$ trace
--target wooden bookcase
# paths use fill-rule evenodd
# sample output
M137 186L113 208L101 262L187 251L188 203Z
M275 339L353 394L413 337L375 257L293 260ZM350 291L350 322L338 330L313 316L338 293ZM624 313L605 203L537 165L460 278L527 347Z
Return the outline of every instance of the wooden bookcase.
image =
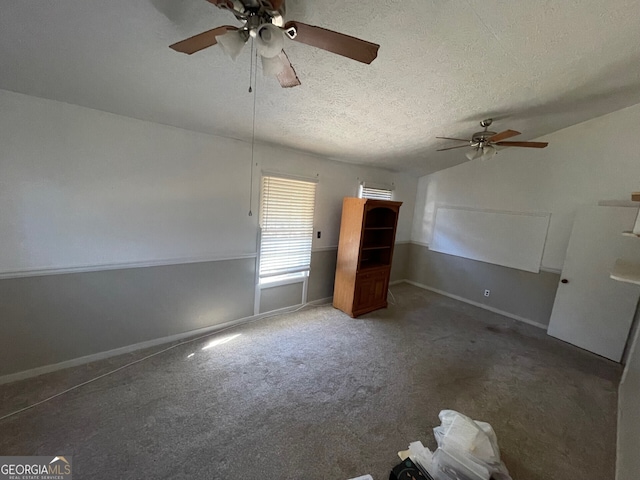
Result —
M346 197L343 201L343 205L333 301L333 306L354 317L382 308L387 307L387 294L399 212L402 202L354 198Z

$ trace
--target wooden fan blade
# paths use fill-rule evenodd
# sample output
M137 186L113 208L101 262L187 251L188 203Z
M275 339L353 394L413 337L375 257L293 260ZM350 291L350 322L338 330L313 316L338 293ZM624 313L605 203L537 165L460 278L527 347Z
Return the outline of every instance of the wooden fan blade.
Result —
M224 34L231 30L238 30L238 28L233 26L221 26L194 36L171 45L170 48L176 51L190 55L197 52L214 45L217 43L216 37Z
M284 5L285 4L285 0L261 0L261 3L271 10L279 11Z
M468 139L463 139L447 137L435 137L438 139L442 139L458 141L470 142L470 140Z
M495 145L510 147L518 147L539 148L544 148L548 146L548 142L516 142L509 141L505 142L495 142Z
M467 148L471 146L467 144L468 145L465 145L450 147L436 150L439 151L443 151L460 148Z
M294 29L296 33L293 37L288 32L287 35L293 40L331 52L363 63L370 64L377 56L379 45L350 36L319 27L309 25L294 21L286 23L284 30Z
M282 71L281 71L276 75L278 80L283 88L289 88L301 85L301 83L286 53L282 50L278 56L284 67Z
M522 133L512 130L507 130L496 134L489 138L488 139L489 142L493 142L493 143L510 138L514 136L520 135Z

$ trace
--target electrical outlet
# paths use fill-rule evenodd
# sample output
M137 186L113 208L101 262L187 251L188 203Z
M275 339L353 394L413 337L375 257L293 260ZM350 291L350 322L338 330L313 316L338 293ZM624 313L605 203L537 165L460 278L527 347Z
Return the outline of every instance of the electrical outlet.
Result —
M488 289L484 290L484 295L485 297L489 297L490 295L490 291L491 290Z
M317 238L320 239L321 237L321 231L317 231Z

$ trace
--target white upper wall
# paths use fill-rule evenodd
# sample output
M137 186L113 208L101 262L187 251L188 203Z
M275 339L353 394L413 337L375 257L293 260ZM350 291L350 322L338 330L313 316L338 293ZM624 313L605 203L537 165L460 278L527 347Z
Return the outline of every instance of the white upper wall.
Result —
M396 242L409 241L411 237L412 219L415 207L415 198L417 187L417 178L377 168L365 167L321 159L317 157L302 155L296 151L264 146L256 154L256 159L265 171L285 173L318 179L314 230L323 232L320 240L315 234L313 248L335 247L338 243L342 203L344 196L357 196L359 183L362 181L394 187L393 200L403 202L400 212Z
M255 254L256 250L260 176L262 169L319 178L316 205L316 230L322 230L322 239L314 238L314 249L337 246L342 197L356 195L358 179L396 185L396 199L406 202L401 214L398 241L409 241L417 180L384 170L345 164L274 147L256 145L252 206L253 216L249 216L251 145L241 141L193 132L62 103L0 90L0 254L0 273L124 264L202 260Z
M432 235L435 208L438 204L523 212L551 212L551 221L542 260L543 268L561 270L577 207L605 200L629 201L631 192L640 190L640 104L559 131L541 138L550 143L546 149L509 148L503 150L491 160L469 162L420 178L411 240L428 245Z

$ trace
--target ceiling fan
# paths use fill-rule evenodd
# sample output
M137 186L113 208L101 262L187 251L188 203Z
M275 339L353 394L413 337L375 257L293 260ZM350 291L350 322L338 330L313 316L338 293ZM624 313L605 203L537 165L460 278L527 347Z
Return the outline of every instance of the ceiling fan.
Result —
M249 39L254 37L258 52L262 56L263 70L266 75L275 74L282 87L287 88L301 85L297 75L283 49L285 36L292 40L325 50L369 65L377 56L379 45L337 32L295 21L283 22L286 11L285 0L206 0L219 8L230 11L237 19L245 24L241 27L225 25L207 31L176 43L170 46L173 50L191 55L199 51L219 43L228 55L235 59Z
M503 140L522 134L513 130L508 130L498 133L488 130L492 123L492 119L487 119L480 122L481 127L485 130L473 134L470 140L446 137L437 137L435 138L448 140L461 141L467 143L467 145L463 145L439 149L436 151L444 151L459 148L465 148L472 147L472 150L465 155L470 160L474 160L479 158L483 160L493 157L497 152L496 146L509 147L543 148L547 147L548 142L527 142L505 141Z

